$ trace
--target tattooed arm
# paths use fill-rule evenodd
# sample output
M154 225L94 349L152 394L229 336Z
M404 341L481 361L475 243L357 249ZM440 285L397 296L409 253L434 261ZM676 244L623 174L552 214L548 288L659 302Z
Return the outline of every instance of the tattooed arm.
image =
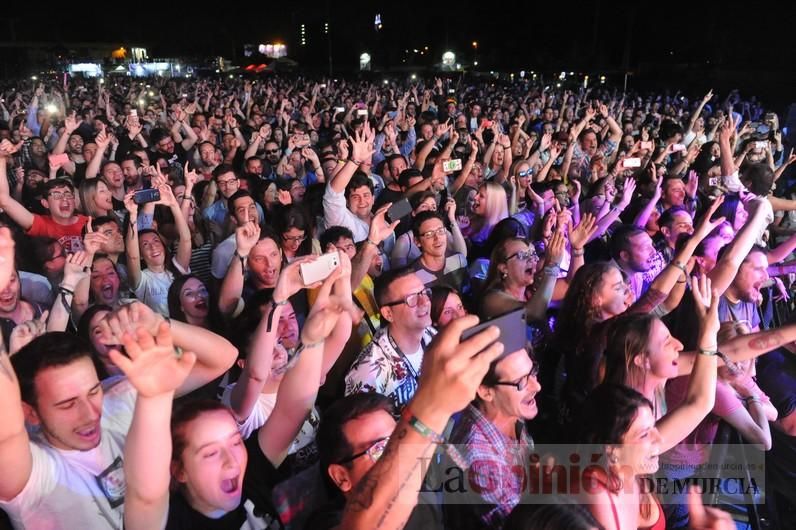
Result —
M731 362L739 362L755 358L787 344L796 341L796 323L786 325L782 327L738 336L726 342L719 344L718 348ZM690 375L697 352L681 352L678 361L678 375ZM719 365L723 364L720 358Z
M414 417L436 433L442 432L452 414L464 408L471 401L491 362L502 353L503 345L495 342L500 332L494 326L460 343L461 333L479 322L475 316L454 320L436 337L424 355L424 365L418 390L395 429L380 459L355 487L345 507L340 529L368 529L400 530L404 526L416 504L425 469L421 463L432 455L435 446L431 439L409 423Z

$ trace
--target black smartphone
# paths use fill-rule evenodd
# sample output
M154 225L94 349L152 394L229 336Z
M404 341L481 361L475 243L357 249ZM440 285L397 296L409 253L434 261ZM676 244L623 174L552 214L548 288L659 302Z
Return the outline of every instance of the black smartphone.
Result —
M526 347L526 334L525 307L504 314L482 322L478 325L468 329L462 333L461 340L463 341L482 331L488 327L493 325L498 327L500 331L498 339L504 346L503 354L506 355L522 349Z
M404 198L392 204L386 213L385 218L387 222L391 223L405 217L411 213L412 209L408 199Z
M143 204L153 202L160 200L160 191L156 188L150 188L146 189L143 189L135 192L133 199L136 204Z

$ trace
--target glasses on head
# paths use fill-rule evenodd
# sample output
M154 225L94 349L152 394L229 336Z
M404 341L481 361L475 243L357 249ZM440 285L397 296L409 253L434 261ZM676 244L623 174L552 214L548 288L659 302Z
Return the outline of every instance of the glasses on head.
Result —
M427 231L421 234L421 237L425 239L430 239L436 236L443 237L446 233L446 227L442 226L436 229Z
M306 239L306 236L282 236L283 241L286 242L300 243Z
M382 306L387 307L395 306L397 305L406 304L409 308L413 308L417 306L420 300L421 295L422 296L429 300L432 292L430 288L425 288L422 290L408 295L402 300L382 304Z
M492 384L495 386L510 386L515 387L517 391L522 391L527 387L531 377L536 378L538 374L538 368L536 364L534 364L532 370L527 374L516 381L510 382L506 382L498 381Z
M527 261L532 259L535 260L539 260L538 256L535 251L531 250L524 251L520 251L513 254L507 257L505 261L507 262L513 258L517 258L521 260Z
M72 192L53 192L49 194L49 197L57 201L64 199L69 200L74 200L75 196Z
M531 169L527 169L529 170L520 171L518 172L518 176L521 177L525 177L533 175L533 170Z
M338 464L345 464L353 461L362 456L368 455L373 463L377 462L383 454L390 437L388 436L377 440L370 445L367 449L338 462Z

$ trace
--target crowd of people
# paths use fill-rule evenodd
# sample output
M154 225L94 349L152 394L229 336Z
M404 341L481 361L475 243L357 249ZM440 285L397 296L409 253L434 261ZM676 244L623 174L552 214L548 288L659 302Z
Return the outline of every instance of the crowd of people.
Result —
M0 102L0 322L3 352L0 356L0 506L9 528L50 529L594 528L622 530L641 528L734 529L730 514L705 504L696 489L667 500L644 488L643 477L689 478L709 461L718 430L728 426L754 451L766 451L766 515L779 528L793 527L796 467L796 325L787 320L796 238L796 200L787 169L796 159L783 137L777 114L736 91L691 99L681 95L553 88L531 83L439 78L373 83L365 79L260 78L38 81L5 85ZM529 497L522 473L539 443L601 446L601 464L583 478L588 486L544 503ZM445 465L464 470L476 493L469 500L426 486ZM466 330L495 320L476 334Z

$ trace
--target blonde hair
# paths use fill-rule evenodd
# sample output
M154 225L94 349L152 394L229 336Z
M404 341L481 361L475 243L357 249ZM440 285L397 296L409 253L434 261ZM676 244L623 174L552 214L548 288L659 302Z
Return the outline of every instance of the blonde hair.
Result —
M486 181L479 186L485 190L486 204L486 212L482 219L481 227L477 234L473 235L474 239L481 241L485 240L495 225L505 218L509 217L507 196L504 187L495 181Z

